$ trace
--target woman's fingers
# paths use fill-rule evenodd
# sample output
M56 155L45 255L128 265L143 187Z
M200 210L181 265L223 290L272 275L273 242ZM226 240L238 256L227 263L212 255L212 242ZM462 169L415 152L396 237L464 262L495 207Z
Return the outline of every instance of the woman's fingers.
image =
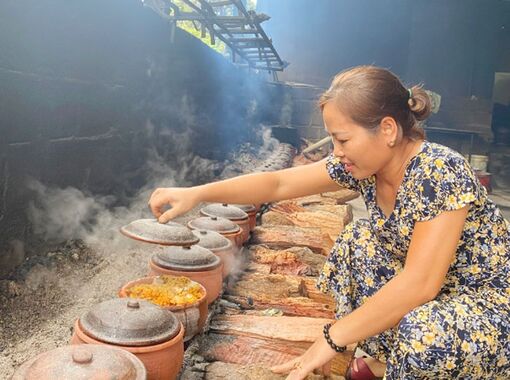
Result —
M158 220L161 223L166 223L170 220L178 216L183 212L182 209L183 209L182 200L175 196L180 194L177 189L169 188L161 188L155 190L151 196L148 204L153 214ZM171 207L167 209L169 205Z
M286 380L301 380L306 378L308 371L302 367L302 356L297 358L289 361L280 365L275 366L271 367L271 371L275 373L282 374L288 374Z
M280 365L277 365L270 368L272 372L276 373L281 374L289 373L291 370L295 369L298 362L298 358L289 361Z
M151 210L151 211L156 218L159 218L162 214L162 209L165 205L165 202L162 195L163 194L165 189L157 188L151 195L149 200L148 205Z
M181 214L177 208L172 208L161 214L158 218L158 222L164 224L173 219L177 216Z
M170 220L192 209L200 201L198 201L192 188L159 188L154 191L150 197L148 205L150 207L151 211L160 223L166 223ZM166 208L170 205L170 209Z

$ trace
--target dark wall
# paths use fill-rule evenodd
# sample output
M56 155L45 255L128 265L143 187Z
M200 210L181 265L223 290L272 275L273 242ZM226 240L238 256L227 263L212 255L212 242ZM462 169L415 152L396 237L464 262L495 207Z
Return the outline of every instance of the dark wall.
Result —
M497 52L498 56L497 60L496 71L501 72L510 72L510 6L510 2L504 2L502 9L499 15L500 23Z
M429 119L429 127L474 131L485 142L491 141L492 97L495 71L506 66L508 42L504 28L510 21L507 2L496 0L418 0L414 1L396 0L317 0L258 0L258 11L268 13L272 18L264 24L282 58L290 62L289 68L281 75L281 79L327 87L335 73L352 66L372 64L388 68L401 77L407 85L423 83L426 88L442 95L440 111Z
M32 234L25 210L33 195L26 182L32 178L50 186L62 187L73 186L93 194L121 194L136 190L144 184L144 173L140 171L146 161L149 148L164 151L171 162L173 149L182 144L165 131L190 131L191 147L201 157L221 159L240 142L248 140L267 104L263 83L232 66L226 59L178 28L174 44L170 43L170 25L138 0L49 0L40 2L25 0L5 0L0 4L0 275L8 271L9 258L4 252L13 240L27 241Z
M420 0L416 1L394 0L323 0L319 1L307 0L259 0L257 6L259 11L268 13L272 18L264 24L281 56L292 64L281 77L288 80L327 86L334 74L343 69L361 64L373 64L390 69L409 83L425 83L427 87L447 96L477 96L485 98L491 98L496 59L499 52L498 45L501 14L503 2L496 0Z
M413 8L411 36L410 40L407 79L425 82L429 88L445 96L475 96L487 99L491 98L498 47L499 17L501 6L501 1L456 0L444 1L413 1Z
M457 0L445 1L428 1L414 1L413 18L409 51L407 79L413 82L422 82L429 89L441 94L442 98L440 112L429 119L429 125L444 128L451 128L476 132L480 141L477 145L481 150L475 153L486 154L487 146L482 141L491 141L492 96L498 54L499 32L501 25L502 2L498 1ZM455 135L453 139L463 138Z
M401 76L407 69L407 56L412 18L412 2L404 0L348 0L277 0L257 0L257 11L269 14L272 18L263 24L282 58L290 62L290 66L279 77L285 80L308 83L321 86L328 86L333 76L342 69L363 64L373 64L389 68Z

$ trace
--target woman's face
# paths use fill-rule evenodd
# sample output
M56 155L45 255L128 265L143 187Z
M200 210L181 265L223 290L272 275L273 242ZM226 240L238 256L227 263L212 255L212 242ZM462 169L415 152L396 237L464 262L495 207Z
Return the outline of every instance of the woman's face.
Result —
M341 112L334 103L330 102L323 107L323 117L326 130L332 138L334 146L333 154L345 165L345 169L350 172L357 179L361 179L366 178L375 174L388 163L391 158L391 153L387 144L387 138L381 134L380 128L375 131L370 131L353 122L348 116Z

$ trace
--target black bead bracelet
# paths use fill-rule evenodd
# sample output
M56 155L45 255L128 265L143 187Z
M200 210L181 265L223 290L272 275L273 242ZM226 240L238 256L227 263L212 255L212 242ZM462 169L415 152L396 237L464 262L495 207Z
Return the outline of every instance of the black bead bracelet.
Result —
M344 352L346 350L346 346L339 346L335 344L332 340L330 336L329 331L332 325L333 324L329 323L324 326L323 331L324 337L330 347L338 353Z

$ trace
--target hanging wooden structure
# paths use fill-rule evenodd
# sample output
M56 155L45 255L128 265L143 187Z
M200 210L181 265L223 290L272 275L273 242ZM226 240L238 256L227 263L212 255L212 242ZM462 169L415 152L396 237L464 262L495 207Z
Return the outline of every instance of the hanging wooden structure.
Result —
M197 29L202 31L202 38L208 32L211 40L211 44L215 44L216 37L222 41L230 48L232 60L236 63L240 60L239 64L247 66L252 69L271 72L283 71L289 64L281 59L273 45L271 40L262 28L261 23L268 20L269 16L251 10L247 10L241 0L226 0L222 1L216 0L181 0L192 10L191 12L183 11L171 0L143 0L144 4L150 7L163 17L172 23L172 40L177 21L191 21Z

